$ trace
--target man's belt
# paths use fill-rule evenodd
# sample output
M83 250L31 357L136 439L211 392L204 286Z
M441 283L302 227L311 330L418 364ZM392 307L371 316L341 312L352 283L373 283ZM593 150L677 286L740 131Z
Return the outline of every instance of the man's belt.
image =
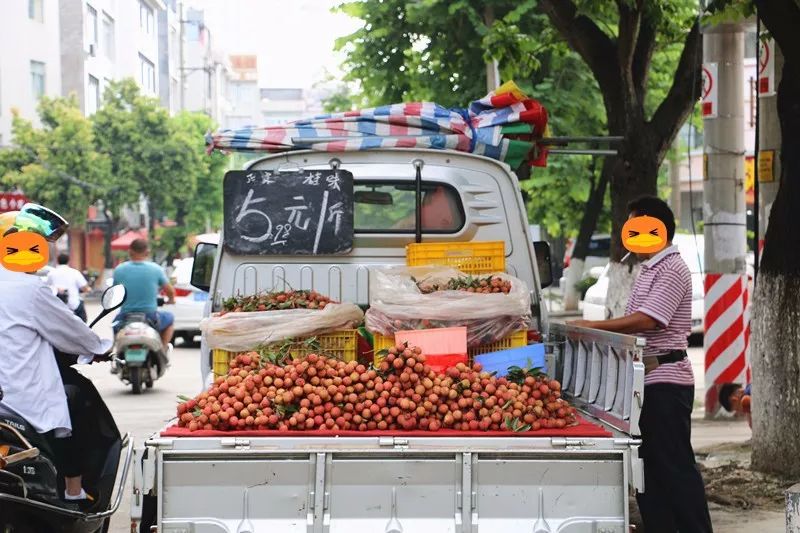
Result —
M659 356L647 356L643 358L644 366L645 364L645 374L648 374L663 364L673 363L681 361L687 357L687 352L684 350L674 350Z

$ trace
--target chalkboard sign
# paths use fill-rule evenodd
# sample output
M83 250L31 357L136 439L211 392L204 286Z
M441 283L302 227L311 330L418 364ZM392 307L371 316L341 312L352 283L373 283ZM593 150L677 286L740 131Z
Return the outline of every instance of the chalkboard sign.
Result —
M328 170L278 171L262 170L226 172L224 183L224 246L230 252L239 255L322 255L347 253L352 249L354 228L353 215L353 176L349 171L329 169Z

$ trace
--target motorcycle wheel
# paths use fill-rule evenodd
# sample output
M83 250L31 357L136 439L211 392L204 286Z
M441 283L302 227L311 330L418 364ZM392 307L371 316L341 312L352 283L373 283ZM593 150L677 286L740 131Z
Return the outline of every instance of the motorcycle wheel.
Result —
M132 388L133 394L138 395L142 393L142 368L136 368L131 371L130 376L130 380Z

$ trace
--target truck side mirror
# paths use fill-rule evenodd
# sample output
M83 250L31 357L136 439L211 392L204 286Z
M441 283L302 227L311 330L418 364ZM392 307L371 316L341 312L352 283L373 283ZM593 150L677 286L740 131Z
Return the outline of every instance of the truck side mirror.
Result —
M199 243L194 250L194 256L190 284L203 291L208 292L210 289L211 278L218 245L207 243Z
M545 241L537 241L533 243L537 262L537 267L539 275L541 288L545 288L551 285L553 281L552 266L549 243Z

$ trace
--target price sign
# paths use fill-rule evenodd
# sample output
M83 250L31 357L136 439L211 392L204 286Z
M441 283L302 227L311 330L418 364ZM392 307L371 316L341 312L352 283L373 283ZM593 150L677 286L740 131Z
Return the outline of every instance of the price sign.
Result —
M225 174L223 195L224 207L224 245L230 252L240 255L322 255L347 253L352 249L354 228L353 217L354 196L352 174L339 168L320 171L231 171Z

